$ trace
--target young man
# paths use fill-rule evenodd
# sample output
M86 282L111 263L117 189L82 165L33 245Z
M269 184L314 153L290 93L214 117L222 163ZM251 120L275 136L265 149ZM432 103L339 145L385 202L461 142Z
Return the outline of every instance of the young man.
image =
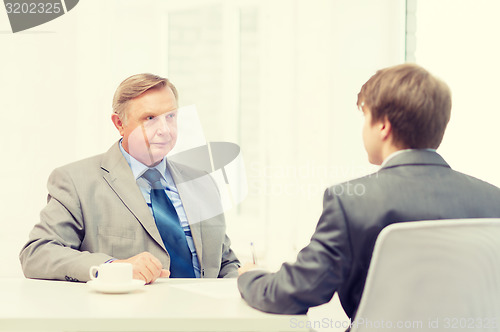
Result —
M353 320L361 298L375 241L381 230L391 223L421 220L500 217L500 189L492 185L453 170L435 150L440 144L450 117L451 95L448 86L417 65L405 64L380 70L364 84L358 96L357 105L364 115L363 140L370 162L382 166L377 173L328 188L324 196L324 210L309 244L301 250L294 264L284 263L277 273L269 273L246 266L241 269L238 284L242 297L252 306L266 312L289 314L305 313L310 307L328 302L336 291L347 315ZM349 185L363 188L364 195L349 195L341 188Z
M89 267L103 263L124 262L132 263L134 278L144 280L148 283L154 282L158 277L236 277L239 262L230 247L230 242L225 233L224 215L218 213L205 220L200 220L202 206L217 206L220 202L217 187L210 180L188 182L199 177L207 178L206 174L190 167L171 162L165 157L175 145L177 137L177 89L165 78L150 74L139 74L128 78L120 84L114 96L112 120L122 137L106 153L58 168L51 175L48 182L49 193L47 206L41 211L41 220L30 233L29 240L21 251L20 257L24 273L28 278L55 279L77 281L89 280Z

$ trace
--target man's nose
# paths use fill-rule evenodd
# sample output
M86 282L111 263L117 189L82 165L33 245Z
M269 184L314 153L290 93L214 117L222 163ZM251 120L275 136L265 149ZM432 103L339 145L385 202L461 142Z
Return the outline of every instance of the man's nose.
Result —
M160 134L169 134L170 132L170 128L166 118L164 117L159 117L159 119L156 130Z

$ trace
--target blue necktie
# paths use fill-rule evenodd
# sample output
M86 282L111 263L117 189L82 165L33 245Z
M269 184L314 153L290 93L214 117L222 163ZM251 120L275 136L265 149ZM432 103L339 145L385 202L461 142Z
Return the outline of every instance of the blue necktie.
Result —
M188 246L185 234L180 224L178 216L174 207L167 195L160 181L161 175L157 169L150 169L142 175L151 185L151 192L150 196L153 213L156 224L164 244L170 256L170 278L195 278L191 252Z

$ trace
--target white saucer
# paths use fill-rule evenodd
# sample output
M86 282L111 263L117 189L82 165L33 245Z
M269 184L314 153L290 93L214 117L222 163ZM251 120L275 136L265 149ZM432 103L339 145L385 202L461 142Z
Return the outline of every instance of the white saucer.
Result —
M91 280L87 282L90 288L96 291L104 293L127 293L135 290L145 285L145 280L138 280L134 279L127 283L106 283L101 281L95 280Z

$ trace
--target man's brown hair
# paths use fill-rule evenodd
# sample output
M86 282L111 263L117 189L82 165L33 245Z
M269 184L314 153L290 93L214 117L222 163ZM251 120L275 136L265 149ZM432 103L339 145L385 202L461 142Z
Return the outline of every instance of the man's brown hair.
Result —
M387 117L392 127L393 143L400 148L431 148L436 149L441 143L445 129L450 118L451 106L451 93L449 87L442 81L436 78L423 68L414 64L403 64L377 71L362 87L358 95L357 103L358 107L366 106L370 109L372 117L372 124Z
M127 119L127 105L130 100L139 96L149 90L165 87L169 87L172 91L177 101L178 101L178 93L175 87L168 79L153 74L145 73L131 76L126 79L120 84L115 92L112 105L113 113L118 114L121 120L126 123Z

